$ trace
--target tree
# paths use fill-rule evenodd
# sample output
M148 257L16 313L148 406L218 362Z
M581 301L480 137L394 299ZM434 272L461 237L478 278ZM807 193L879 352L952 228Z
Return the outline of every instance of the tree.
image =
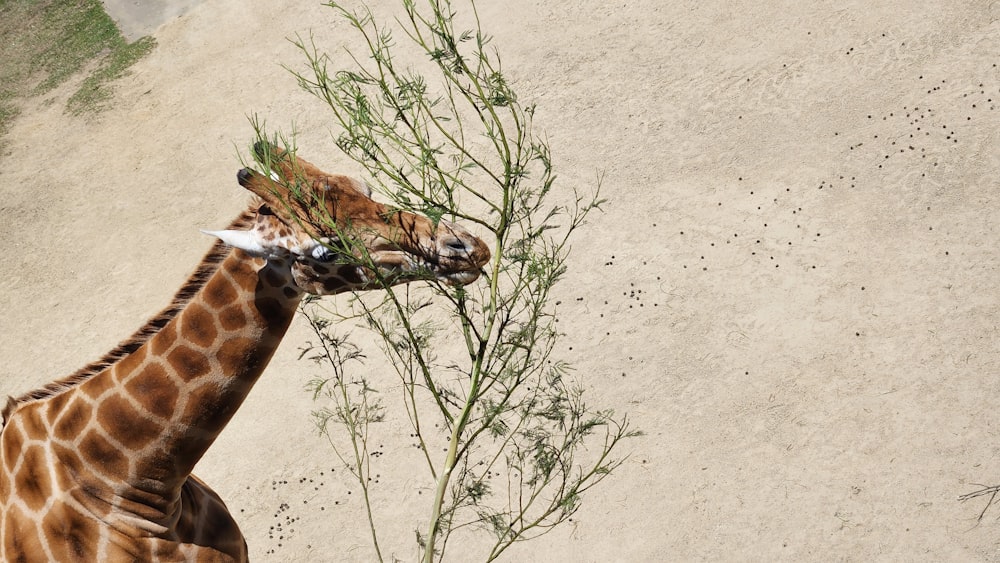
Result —
M570 238L600 206L599 179L592 195L558 190L548 142L533 130L534 105L523 105L503 72L498 51L482 28L474 2L468 5L469 30L457 31L455 7L447 0L403 0L405 16L397 20L407 46L424 55L428 72L397 63L394 30L376 21L366 4L352 10L337 2L326 4L349 22L364 47L361 55L349 51L354 67L337 71L312 37L295 39L308 64L306 71L293 71L301 87L327 104L338 127L337 146L365 169L375 190L401 209L422 213L435 221L450 220L476 225L492 237L492 257L479 281L465 287L430 281L431 295L389 285L380 301L354 296L346 311L332 312L310 299L302 309L318 339L305 348L302 355L325 365L327 375L311 383L316 398L325 404L315 414L320 431L332 438L342 428L344 436L330 440L340 458L361 485L375 554L383 561L370 497L369 432L386 411L375 384L344 369L362 358L361 351L339 332L335 320L356 319L376 334L404 389L402 402L435 486L428 517L415 533L424 561L443 560L451 533L470 526L492 533L493 543L484 559L492 561L515 542L534 538L571 517L579 509L582 495L622 463L621 441L636 434L625 418L588 406L567 362L556 357L556 309L551 300L552 287L566 275ZM457 337L464 345L459 357L437 357L438 344ZM442 459L428 445L444 441ZM442 307L452 323L440 323ZM354 251L361 264L366 256Z

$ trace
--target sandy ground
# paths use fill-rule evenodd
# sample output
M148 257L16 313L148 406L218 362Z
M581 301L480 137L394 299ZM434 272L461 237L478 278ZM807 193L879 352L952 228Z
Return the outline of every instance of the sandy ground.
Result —
M200 4L203 0L101 0L107 14L114 19L120 31L130 42L147 35L154 34L160 26L184 14L194 6Z
M693 560L1000 561L998 508L976 523L984 502L958 503L956 496L1000 481L998 246L1000 239L1000 2L711 2L483 1L484 18L524 99L539 103L538 122L549 134L563 188L591 185L603 170L609 205L576 240L569 277L561 289L562 357L572 361L595 402L628 414L647 435L630 443L632 458L586 501L573 523L511 551L506 561L682 561ZM60 110L68 88L33 106L14 124L1 160L0 357L4 363L0 394L17 394L70 371L104 352L163 306L211 242L197 230L223 226L246 201L235 181L237 154L253 136L245 116L255 111L279 128L297 127L302 154L332 171L358 172L332 145L329 115L279 67L302 62L285 37L312 29L331 52L339 50L347 31L330 10L309 2L208 0L156 30L158 48L117 84L115 108L95 118L73 119ZM303 388L314 369L295 358L308 333L300 321L241 411L197 469L228 500L258 561L370 561L357 493L307 416L315 405ZM407 460L407 434L384 433L379 504L386 552L407 561L431 483L392 460ZM474 548L454 544L455 562Z

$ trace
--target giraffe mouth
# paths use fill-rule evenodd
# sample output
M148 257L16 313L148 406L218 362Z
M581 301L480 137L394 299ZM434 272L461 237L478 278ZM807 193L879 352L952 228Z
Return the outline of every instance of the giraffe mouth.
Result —
M461 286L470 284L480 277L480 271L460 271L443 275L439 274L437 279L453 286Z
M481 267L474 268L469 267L472 263L467 260L461 259L457 260L453 257L429 255L418 259L418 266L429 271L437 280L453 286L467 285L480 277Z
M372 253L373 265L378 268L382 278L404 277L414 279L436 280L451 286L467 285L480 277L480 270L465 269L450 267L447 260L442 261L432 257L420 257L401 250L385 250Z

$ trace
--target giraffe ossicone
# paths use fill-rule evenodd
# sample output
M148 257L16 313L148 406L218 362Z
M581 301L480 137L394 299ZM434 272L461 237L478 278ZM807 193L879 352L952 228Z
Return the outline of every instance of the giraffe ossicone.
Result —
M219 239L168 307L101 359L64 378L7 402L0 429L0 561L246 561L247 544L220 497L190 472L228 422L266 366L284 334L304 293L323 295L373 289L427 278L460 285L475 280L491 255L485 243L458 225L395 210L372 200L365 184L344 176L328 174L292 154L261 142L253 150L269 172L239 171L238 182L258 197L227 229L209 232Z

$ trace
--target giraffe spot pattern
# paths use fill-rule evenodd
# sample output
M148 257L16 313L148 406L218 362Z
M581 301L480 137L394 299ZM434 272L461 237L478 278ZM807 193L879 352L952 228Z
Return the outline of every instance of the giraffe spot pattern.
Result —
M91 378L79 386L80 390L91 399L95 401L100 400L101 396L114 386L117 383L111 378Z
M97 419L102 428L125 447L132 450L137 450L142 448L161 433L162 429L160 425L148 418L145 414L140 412L123 396L119 394L115 394L106 398L97 409Z
M146 410L155 416L168 419L173 412L179 396L179 388L167 374L163 366L158 363L150 363L143 368L141 374L131 379L125 388L135 400Z
M28 509L35 512L43 508L52 492L50 479L47 473L48 465L46 460L45 451L41 446L33 445L26 448L23 453L23 461L18 472L14 477L14 488L17 492L18 497L23 500Z
M181 321L182 331L180 337L188 342L202 348L208 348L215 340L217 336L217 332L213 315L204 307L197 303L190 303L184 312Z
M257 310L261 317L267 322L271 322L282 327L283 332L284 324L279 322L293 313L287 310L284 304L276 298L272 297L258 297L254 303Z
M86 452L91 468L110 477L115 477L127 474L128 470L128 461L124 454L108 441L95 429L90 429L80 441L80 450Z
M96 543L92 540L100 534L96 520L62 504L55 507L46 514L42 522L42 528L51 549L56 560L62 562L91 562L97 560Z
M223 276L216 276L212 277L203 289L202 299L207 306L216 310L220 310L228 304L236 301L238 297L238 293L230 281Z
M10 498L11 494L11 485L8 474L5 472L0 471L0 514L2 514L3 507L3 502ZM0 524L2 524L3 517L0 517ZM2 529L0 529L0 535L2 535ZM2 470L2 466L0 466L0 470ZM2 458L1 454L0 458Z
M147 355L147 346L142 346L112 366L118 381L122 381L126 376L134 371L144 363Z
M46 441L49 435L49 432L43 422L35 417L26 418L28 417L22 419L22 428L26 436L29 441Z
M149 344L151 354L157 356L161 356L167 352L176 342L177 334L176 323L170 322L157 333L151 340Z
M245 262L239 260L223 264L224 271L228 274L231 281L235 289L240 292L253 292L255 287L259 282L256 269L251 265L249 261ZM247 255L241 251L236 251L233 256Z
M49 425L54 427L59 418L63 413L64 408L70 401L73 396L71 393L60 393L48 399L48 407L46 413L46 419Z
M65 441L72 441L78 436L82 428L85 428L92 416L93 408L87 401L76 396L64 409L62 413L54 427L54 434L55 438Z
M13 562L27 562L36 560L34 556L29 557L29 554L45 554L35 523L15 505L9 507L4 526L5 550L3 560Z
M325 293L330 294L335 293L338 289L344 285L344 280L337 278L327 278L323 280L322 285Z
M170 366L174 371L182 380L187 381L200 377L208 373L210 369L210 365L207 358L204 354L184 345L179 345L167 356L167 360Z
M17 425L7 424L0 435L3 440L3 455L6 467L5 468L8 473L12 472L18 460L24 444L24 435Z
M219 322L222 328L227 331L236 331L247 325L247 319L242 307L240 304L234 304L223 309L219 312L218 317Z
M52 443L51 448L57 463L66 469L65 471L60 471L56 473L58 486L62 490L70 490L78 485L78 481L88 478L90 475L89 471L84 464L75 450L61 445L57 443Z
M272 355L272 350L262 351L254 340L244 337L230 338L221 345L216 355L223 371L230 377L244 378L252 374L259 374Z
M56 460L56 464L66 470L55 472L55 489L71 494L75 491L86 491L92 498L100 498L99 478L91 472L87 465L82 461L75 451L57 444L52 444L52 452ZM95 516L103 517L110 513L112 506L105 502L89 503L88 508Z
M181 541L203 545L211 541L219 551L226 553L235 560L245 560L247 549L238 525L230 514L221 498L213 491L194 477L187 481L181 491L184 504L199 503L202 509L198 514L186 513L178 524L178 536ZM230 538L229 542L225 544L219 542L219 538Z
M281 275L276 268L270 267L265 267L263 274L264 281L270 286L274 288L279 288L284 286L287 282L284 276Z
M231 389L225 389L220 385L214 382L209 382L191 391L184 415L184 419L204 432L207 439L214 440L215 436L230 419L238 408L239 402L233 401ZM250 385L230 379L229 383L233 386L243 386L245 390Z

